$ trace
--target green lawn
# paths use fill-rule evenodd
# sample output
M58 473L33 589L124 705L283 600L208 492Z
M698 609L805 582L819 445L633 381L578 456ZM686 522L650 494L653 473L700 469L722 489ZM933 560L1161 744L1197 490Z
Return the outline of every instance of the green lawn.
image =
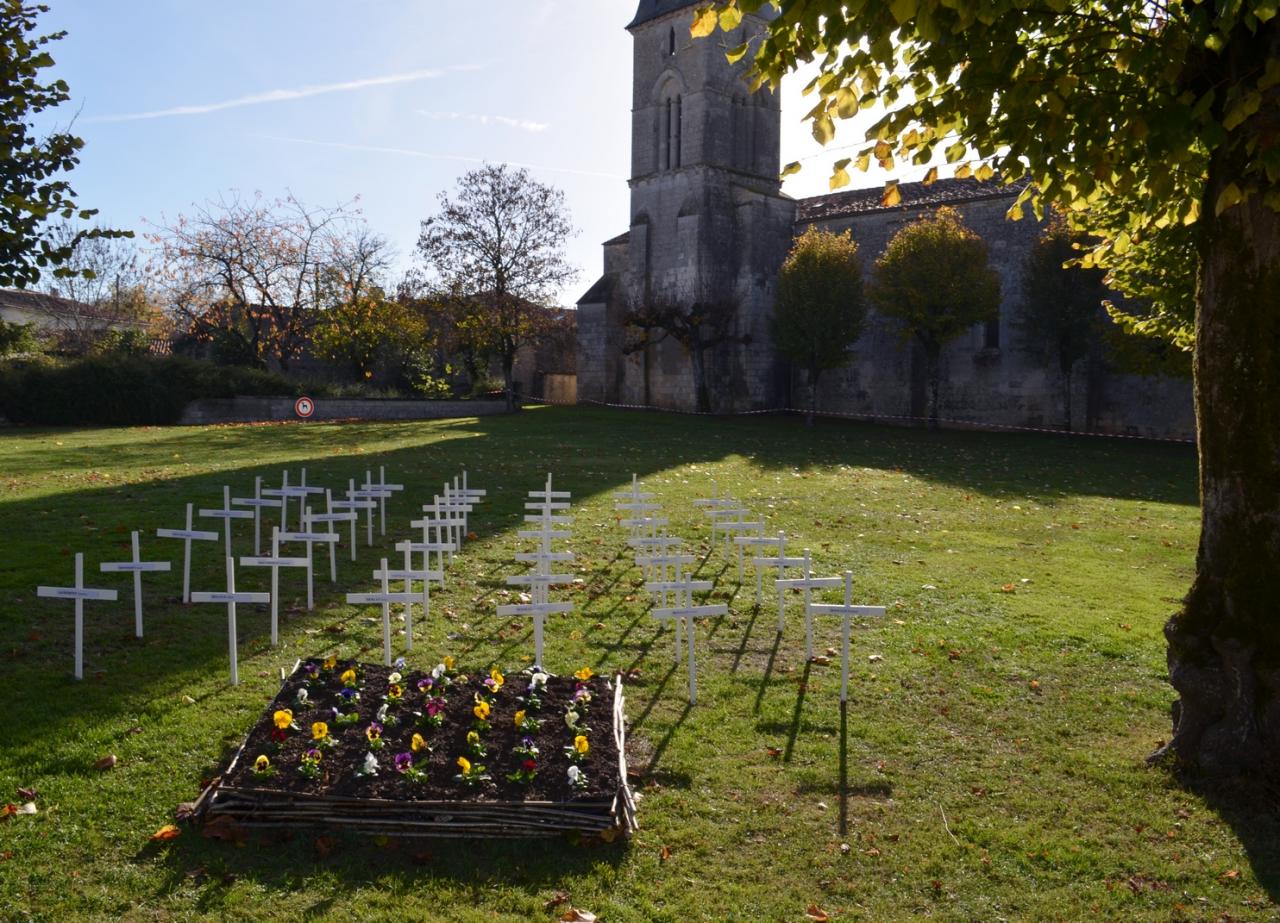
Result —
M811 904L842 920L1274 920L1280 887L1280 833L1272 815L1200 798L1142 759L1170 729L1161 627L1190 581L1197 533L1194 451L1189 447L1117 440L923 431L834 423L807 432L797 419L718 419L538 408L515 417L405 424L14 431L0 435L0 804L35 786L40 813L0 822L0 918L20 920L552 920L569 906L548 907L559 892L605 921L801 920ZM540 487L548 469L574 497L579 612L550 622L546 652L550 669L640 670L628 693L632 765L641 771L640 832L626 844L370 841L349 837L324 850L310 834L225 844L188 829L170 844L147 841L238 743L296 658L332 652L378 661L382 642L374 611L346 607L339 592L372 587L369 572L394 540L341 564L339 586L320 580L316 611L305 612L298 576L286 571L282 647L271 649L263 611L241 608L241 687L228 687L224 609L175 604L179 575L151 577L146 640L133 640L130 602L88 604L85 683L71 680L71 604L35 599L35 584L69 581L74 551L84 551L93 584L127 586L126 580L96 574L98 561L127 556L128 530L178 525L185 502L218 506L223 484L250 491L253 476L306 465L312 482L341 485L379 463L410 489L393 503L392 533L404 533L411 511L464 463L490 497L417 638L416 667L453 652L463 668L522 666L532 649L531 626L498 621L525 491ZM839 663L805 665L798 603L779 638L772 603L757 613L751 571L744 586L691 503L715 479L814 554L820 572L855 571L858 602L888 605L888 618L855 633L850 707L838 707ZM637 472L697 554L734 614L698 629L699 706L687 708L684 674L673 665L671 634L652 621L609 496ZM193 584L214 589L222 578L216 551L198 547ZM143 555L179 560L180 544L148 538ZM821 623L819 650L838 645L838 622ZM265 584L266 572L244 570L241 588ZM106 773L91 767L107 753L120 762Z

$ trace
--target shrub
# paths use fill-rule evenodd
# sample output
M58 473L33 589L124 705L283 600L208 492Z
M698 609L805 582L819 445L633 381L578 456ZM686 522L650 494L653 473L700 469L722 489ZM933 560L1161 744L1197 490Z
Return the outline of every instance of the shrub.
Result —
M255 370L218 366L205 362L174 357L160 359L130 356L102 356L58 363L50 360L16 360L0 364L0 411L13 423L57 425L84 424L127 425L159 425L176 423L188 402L203 398L224 398L242 395L264 396L297 394L297 386L277 374Z

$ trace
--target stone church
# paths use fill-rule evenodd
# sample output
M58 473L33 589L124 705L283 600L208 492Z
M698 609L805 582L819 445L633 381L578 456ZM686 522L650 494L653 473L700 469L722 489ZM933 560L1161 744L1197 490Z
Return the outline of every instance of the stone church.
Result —
M1029 217L1016 223L1004 217L1017 192L997 184L953 179L900 185L901 203L884 208L879 187L796 200L780 192L781 107L777 94L766 89L752 94L744 78L746 61L730 66L725 51L766 30L769 8L745 17L735 34L692 40L688 28L694 1L642 0L629 28L634 44L630 222L628 231L604 243L604 274L578 302L578 400L691 410L697 407L690 354L671 339L637 348L624 319L636 305L658 302L689 304L717 300L733 303L732 340L706 352L706 373L714 411L726 412L808 405L803 379L773 349L769 328L778 271L796 236L811 224L834 231L850 229L865 262L864 276L897 229L944 204L954 206L988 244L990 261L1002 279L1000 319L977 327L944 349L940 417L975 424L1058 427L1062 424L1063 386L1057 366L1026 345L1018 320L1024 260L1042 227ZM872 418L905 419L925 415L924 362L893 322L872 313L847 367L824 375L817 404L822 410ZM1100 361L1075 378L1073 429L1191 439L1195 428L1190 384L1184 379L1123 374Z

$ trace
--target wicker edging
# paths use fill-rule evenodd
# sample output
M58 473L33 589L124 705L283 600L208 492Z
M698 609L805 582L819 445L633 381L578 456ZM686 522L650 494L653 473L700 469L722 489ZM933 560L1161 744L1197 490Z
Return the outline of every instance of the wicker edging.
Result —
M613 731L619 759L619 788L611 800L559 802L537 801L491 801L401 800L313 795L255 786L228 786L221 781L231 776L249 740L243 741L223 773L206 787L195 806L194 815L207 823L223 817L244 829L318 827L382 835L448 837L516 837L551 836L569 833L600 834L612 829L628 835L637 829L635 800L627 782L624 698L622 676L614 678ZM284 685L269 707L277 707Z

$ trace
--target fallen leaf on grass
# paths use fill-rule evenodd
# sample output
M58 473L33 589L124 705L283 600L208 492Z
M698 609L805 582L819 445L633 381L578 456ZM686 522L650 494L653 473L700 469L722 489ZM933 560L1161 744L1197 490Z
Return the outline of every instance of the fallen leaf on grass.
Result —
M177 838L181 835L181 829L175 825L168 824L163 826L150 836L150 840L154 842L163 842L173 840Z
M99 771L104 771L113 768L118 762L116 755L112 754L104 757L95 762L92 768Z
M6 803L3 808L0 808L0 821L7 820L18 813L18 810L16 805L12 803Z
M1008 593L1014 593L1016 590L1016 585L1012 583L1007 583L1001 587L1001 592Z
M1220 880L1225 881L1237 881L1240 875L1238 870L1233 869L1225 872L1220 876Z
M831 661L829 657L820 655L812 657L810 663L817 665L829 665Z
M662 863L670 859L671 853L669 846L663 845L659 852L659 858Z
M1029 684L1029 688L1033 691L1040 691L1040 684L1038 680L1031 680Z
M598 917L593 913L575 908L572 908L557 918L564 923L596 923Z
M810 905L806 908L805 917L810 920L820 923L825 923L830 920L830 915L816 905Z
M766 751L770 758L777 759L781 757L783 753L781 748L769 746Z
M0 853L0 861L7 861L13 858L14 852L10 850L5 851Z
M34 801L38 795L37 789L33 788L26 788L20 787L15 790L18 798L28 801Z
M561 905L569 902L569 896L568 892L558 890L553 893L553 896L544 902L544 909L551 910Z

